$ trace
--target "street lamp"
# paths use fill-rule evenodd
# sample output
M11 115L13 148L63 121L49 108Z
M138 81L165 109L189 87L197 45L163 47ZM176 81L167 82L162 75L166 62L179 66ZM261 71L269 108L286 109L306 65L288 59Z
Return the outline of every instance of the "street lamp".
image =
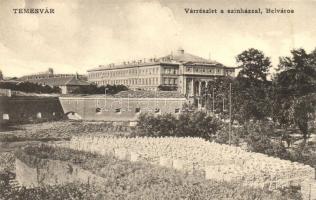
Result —
M230 82L229 89L229 145L231 145L231 133L232 135L231 131L232 133L231 120L231 116L232 112L231 114L232 107L232 103L231 98L232 94L231 93L231 84Z

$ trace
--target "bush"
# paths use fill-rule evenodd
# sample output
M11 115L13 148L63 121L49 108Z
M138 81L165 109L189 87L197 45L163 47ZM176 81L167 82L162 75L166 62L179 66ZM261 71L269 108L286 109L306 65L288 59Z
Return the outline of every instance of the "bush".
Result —
M216 134L215 142L223 144L229 144L229 124L224 124ZM244 128L242 127L232 127L231 136L231 144L238 146L243 142L244 136Z
M47 85L44 86L40 84L28 82L13 83L9 82L0 82L0 88L3 89L9 89L13 90L18 91L29 93L59 93L61 92L60 88L56 87L51 87Z
M176 126L175 121L177 121L177 119L171 114L160 115L156 117L156 116L148 114L142 114L139 116L139 120L137 126L137 130L136 135L139 136L149 136L153 137L166 136L172 136L176 134Z
M246 124L245 125L245 133L246 137L245 138L249 150L255 152L267 154L267 155L279 157L284 159L288 158L288 153L285 148L283 144L279 141L272 141L271 137L273 133L273 127L267 123L258 121L259 122L250 122Z
M82 87L79 88L71 92L74 94L105 94L105 92L106 90L106 93L112 95L110 94L115 94L119 92L128 90L128 88L126 86L122 85L114 85L98 86L94 84L90 84L90 85Z
M135 130L134 135L137 136L149 136L153 137L168 136L172 136L183 137L187 136L196 137L200 137L209 140L216 132L219 128L220 124L218 120L209 116L203 112L186 112L179 115L177 119L173 114L165 114L156 116L148 114L141 114L138 119L138 123Z
M172 86L174 85L159 85L158 88L160 91L177 91L178 87L176 85Z

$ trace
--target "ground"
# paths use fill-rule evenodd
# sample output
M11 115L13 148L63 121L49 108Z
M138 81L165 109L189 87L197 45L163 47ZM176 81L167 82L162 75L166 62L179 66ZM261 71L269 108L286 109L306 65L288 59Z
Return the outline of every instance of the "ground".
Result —
M12 151L18 147L24 146L28 144L35 144L41 142L53 141L62 140L69 140L73 136L85 135L90 134L106 134L125 135L129 135L131 129L128 127L120 125L118 126L113 126L112 124L104 122L82 121L72 121L67 120L63 121L48 122L31 124L16 125L12 125L8 127L1 127L0 132L0 152L8 151Z

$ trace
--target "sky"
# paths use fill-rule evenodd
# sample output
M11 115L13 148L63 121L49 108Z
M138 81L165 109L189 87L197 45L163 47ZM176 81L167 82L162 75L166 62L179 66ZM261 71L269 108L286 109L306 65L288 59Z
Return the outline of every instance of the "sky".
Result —
M223 0L219 1L211 0L133 0L0 0L0 68L5 76L20 76L45 71L49 68L53 68L55 73L79 73L84 74L89 69L94 68L99 65L147 58L164 56L182 47L186 52L217 61L227 66L236 66L236 56L248 48L256 48L263 51L265 55L271 57L273 68L277 67L279 56L288 56L292 48L303 48L309 52L316 48L316 1L310 0L275 1L269 0ZM201 9L255 9L259 8L264 11L263 14L186 14L184 8ZM54 8L55 14L14 14L13 9L18 8ZM265 8L294 9L294 14L265 14Z

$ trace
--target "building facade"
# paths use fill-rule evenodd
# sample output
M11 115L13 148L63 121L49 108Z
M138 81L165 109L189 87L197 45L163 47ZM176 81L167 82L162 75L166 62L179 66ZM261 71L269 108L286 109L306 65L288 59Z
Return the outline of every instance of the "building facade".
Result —
M181 93L188 97L199 96L204 87L207 87L216 77L223 76L234 76L235 69L231 67L227 67L222 64L215 61L209 60L187 53L185 53L183 49L179 49L176 54L168 55L164 57L158 58L140 60L131 62L124 62L121 64L111 64L106 66L102 65L94 69L88 70L88 80L97 84L98 85L104 85L111 84L109 85L120 84L125 85L134 90L140 89L145 90L158 90L158 86L164 86L176 88Z
M48 71L41 73L29 75L24 76L18 79L19 81L37 83L37 84L46 85L53 87L58 87L61 89L61 93L63 94L67 94L71 93L75 90L81 88L79 87L84 87L90 85L90 83L86 81L86 77L81 75L75 74L54 74L53 69L49 67Z

